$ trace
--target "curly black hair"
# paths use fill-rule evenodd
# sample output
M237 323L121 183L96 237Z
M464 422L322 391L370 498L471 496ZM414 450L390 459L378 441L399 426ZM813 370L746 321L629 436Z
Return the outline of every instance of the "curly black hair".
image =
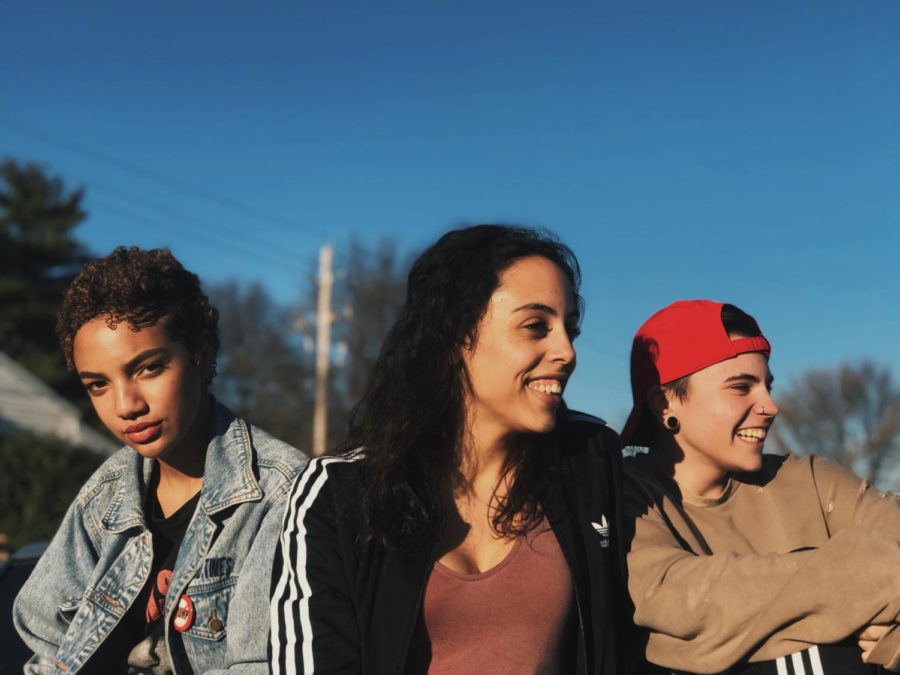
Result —
M548 232L502 225L477 225L446 233L414 262L409 275L405 302L399 317L385 339L362 398L351 412L348 439L335 451L346 454L362 446L366 480L363 508L368 534L389 548L408 548L421 543L421 537L435 533L446 515L448 493L464 485L460 469L464 442L467 375L461 352L466 344L475 344L477 328L504 271L518 260L533 256L546 257L560 268L569 281L580 316L583 304L579 294L580 270L573 252ZM552 434L529 434L509 456L505 475L513 477L508 494L498 502L492 518L494 529L504 535L518 535L534 526L540 518L537 502L538 487L554 454L551 448L535 448L555 442Z
M57 321L56 329L69 369L74 369L73 344L76 333L86 323L98 317L105 317L111 329L125 321L134 332L162 320L170 336L186 345L194 363L211 383L216 374L216 357L219 349L218 313L201 289L198 276L185 269L169 250L118 246L110 255L88 262L67 289Z

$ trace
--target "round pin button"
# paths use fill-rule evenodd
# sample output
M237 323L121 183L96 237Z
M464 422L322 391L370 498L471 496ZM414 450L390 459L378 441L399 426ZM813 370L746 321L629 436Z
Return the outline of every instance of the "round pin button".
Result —
M178 607L173 622L173 626L177 631L182 632L187 631L193 623L194 617L194 606L192 600L186 595L182 595L179 600Z

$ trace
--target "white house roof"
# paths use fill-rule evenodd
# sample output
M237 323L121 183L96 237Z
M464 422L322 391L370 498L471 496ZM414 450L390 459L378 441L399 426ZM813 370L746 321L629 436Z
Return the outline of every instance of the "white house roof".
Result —
M80 411L6 354L0 350L0 426L12 426L36 433L56 436L72 444L83 446L104 454L112 454L118 446L82 422Z

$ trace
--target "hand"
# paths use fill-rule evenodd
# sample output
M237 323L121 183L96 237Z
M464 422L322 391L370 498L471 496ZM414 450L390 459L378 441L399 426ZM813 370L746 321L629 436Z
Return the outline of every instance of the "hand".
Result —
M893 624L870 624L866 626L857 634L858 644L862 652L862 661L868 662L867 658L879 640L891 630Z

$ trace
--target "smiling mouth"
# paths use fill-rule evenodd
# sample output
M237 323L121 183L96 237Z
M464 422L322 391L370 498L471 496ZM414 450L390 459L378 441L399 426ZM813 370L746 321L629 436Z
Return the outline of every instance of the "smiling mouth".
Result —
M559 379L551 378L537 378L526 383L527 388L533 392L543 404L550 406L557 406L562 400L562 394L565 386L565 382Z
M562 384L558 380L544 379L535 380L528 383L528 387L536 391L544 393L561 395L563 390Z
M760 427L753 428L739 429L735 434L735 436L743 440L751 442L760 443L764 441L767 435L767 429Z

